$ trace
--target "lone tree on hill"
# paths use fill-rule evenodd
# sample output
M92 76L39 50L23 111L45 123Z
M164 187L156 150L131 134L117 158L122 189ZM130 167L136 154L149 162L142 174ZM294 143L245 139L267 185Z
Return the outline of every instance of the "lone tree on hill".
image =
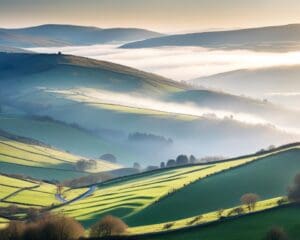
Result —
M103 218L98 222L94 224L91 228L90 235L92 237L103 237L119 235L126 232L126 231L128 227L122 220L116 217L109 215Z
M294 185L291 187L290 188L288 194L288 198L290 201L294 201L299 203L300 201L300 173L298 173L294 179Z
M247 193L242 196L240 200L241 200L241 203L248 206L249 211L253 211L255 208L256 204L260 197L258 197L260 196L254 193Z

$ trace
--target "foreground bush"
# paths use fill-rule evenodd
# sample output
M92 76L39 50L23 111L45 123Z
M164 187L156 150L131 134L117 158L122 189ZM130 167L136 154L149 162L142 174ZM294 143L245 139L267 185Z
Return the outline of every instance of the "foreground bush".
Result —
M264 240L288 240L288 237L286 233L283 229L278 227L275 227L273 228L267 232L266 236L265 236Z
M128 227L122 220L116 217L108 215L109 216L106 216L98 222L91 227L90 236L93 237L104 237L118 235L125 233Z
M15 221L10 222L7 228L0 232L0 240L74 240L78 239L84 235L84 230L82 226L78 222L72 218L61 215L46 214L35 221L26 223Z

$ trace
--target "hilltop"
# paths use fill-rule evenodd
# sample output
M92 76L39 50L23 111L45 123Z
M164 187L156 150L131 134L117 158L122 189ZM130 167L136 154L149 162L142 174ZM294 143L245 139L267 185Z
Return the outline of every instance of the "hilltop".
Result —
M0 45L15 47L27 48L38 47L64 46L79 45L108 44L135 41L162 36L162 34L144 29L130 28L119 28L103 29L95 27L68 25L49 24L47 25L43 25L32 27L13 29L0 29Z
M224 31L220 31L174 35L167 36L144 40L125 44L121 48L145 48L169 46L195 46L211 48L232 49L245 49L269 51L284 51L296 49L299 49L300 35L300 24L289 24L291 25L277 26L273 26L257 28L244 29Z

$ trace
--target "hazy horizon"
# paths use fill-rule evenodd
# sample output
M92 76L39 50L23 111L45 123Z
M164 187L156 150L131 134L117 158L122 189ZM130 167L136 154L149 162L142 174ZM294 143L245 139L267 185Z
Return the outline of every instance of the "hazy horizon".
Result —
M67 24L89 26L93 26L102 28L127 27L144 28L165 33L183 33L188 32L227 29L249 28L276 25L282 25L296 23L300 23L300 3L295 0L281 1L283 0L256 0L249 2L243 1L229 0L225 2L219 2L215 0L188 0L184 1L176 0L166 0L162 1L154 0L150 1L140 0L129 0L125 1L117 0L88 0L83 2L79 0L65 0L61 1L55 0L50 1L46 0L41 1L29 0L18 1L16 0L0 0L0 27L7 28L16 28L41 25L44 24Z

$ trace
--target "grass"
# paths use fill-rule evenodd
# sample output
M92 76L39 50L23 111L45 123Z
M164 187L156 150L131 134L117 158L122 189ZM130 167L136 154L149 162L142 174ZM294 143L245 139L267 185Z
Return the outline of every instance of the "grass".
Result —
M299 239L300 230L299 225L300 206L289 206L287 207L274 209L256 214L242 217L202 227L198 227L184 230L171 232L164 234L160 234L153 236L145 236L138 238L145 240L167 240L171 239L182 240L192 240L196 239L215 240L238 240L243 239L252 240L263 239L263 238L268 230L275 226L279 226L284 228L288 234L291 240Z
M86 175L90 172L100 172L118 168L118 165L99 160L97 160L97 168L90 171L82 172L76 170L76 162L81 159L85 159L85 158L54 149L49 147L22 142L12 140L8 138L0 136L0 165L1 167L0 172L7 173L22 174L41 179L52 180L63 180L82 176Z
M297 148L288 151L270 155L259 161L255 161L250 164L202 179L176 192L169 197L164 199L125 219L130 226L145 225L164 222L175 221L183 218L187 218L194 215L198 215L222 209L230 208L239 205L241 196L246 193L252 192L257 194L264 200L281 196L286 195L288 187L292 184L293 179L300 169L300 150ZM184 208L177 208L184 205ZM209 169L204 171L211 171Z
M150 174L143 175L136 177L129 178L123 181L116 181L106 185L99 186L92 196L80 201L65 206L59 210L78 219L86 226L88 226L105 214L112 214L121 217L126 221L129 219L134 218L135 214L143 213L145 210L153 204L158 204L163 199L172 194L182 188L186 188L188 184L207 177L210 175L227 170L231 168L239 166L252 161L254 161L259 157L246 157L241 159L233 161L225 162L209 165L191 166L182 168L172 169L167 169ZM132 226L135 225L131 222ZM139 222L134 223L138 224Z
M56 192L57 194L57 189L56 185L38 181L16 179L16 178L0 175L0 207L6 207L12 204L16 204L21 206L36 207L47 207L60 204L60 203L55 197ZM67 200L71 200L79 196L88 190L87 188L76 189L72 189L65 187L63 190L63 194Z
M115 146L113 146L99 137L93 135L86 131L73 127L69 125L58 122L34 119L19 116L5 115L0 115L0 128L13 134L19 135L35 139L61 149L67 150L75 154L91 157L98 157L106 153L113 153L119 158L124 155L124 150Z
M244 205L233 207L235 208L224 209L220 215L219 211L215 211L187 218L172 222L167 222L158 224L148 225L137 227L133 227L128 229L128 234L142 234L162 232L167 231L186 228L206 224L212 222L218 221L220 218L220 216L225 217L232 217L231 212L237 207L243 208L243 214L258 212L274 208L278 206L278 201L284 198L278 197L280 198L275 198L257 202L254 211L249 211L248 207ZM167 228L166 226L171 226Z
M69 204L58 209L80 221L87 227L105 215L110 214L120 217L132 227L162 223L184 219L200 214L204 214L216 211L221 208L227 209L239 205L239 199L244 193L251 192L255 192L261 195L263 200L279 197L286 194L286 186L291 183L294 176L298 171L300 164L297 158L299 151L298 147L293 147L282 149L275 152L253 156L244 157L236 160L228 161L206 165L201 165L170 169L166 169L151 173L134 177L125 178L124 180L114 181L105 185L99 185L97 189L92 196L74 203ZM270 178L274 178L273 172L278 180L269 181ZM257 178L252 175L257 168ZM181 208L177 206L186 206ZM278 173L282 170L282 174Z

